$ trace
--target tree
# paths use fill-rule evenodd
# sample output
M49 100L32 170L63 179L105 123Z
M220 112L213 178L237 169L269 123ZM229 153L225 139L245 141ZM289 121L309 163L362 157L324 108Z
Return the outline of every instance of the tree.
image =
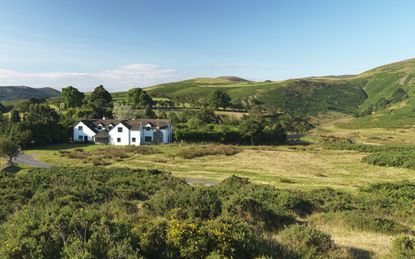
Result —
M111 107L112 103L112 97L110 93L102 86L104 85L100 85L94 89L89 98L89 100L92 106L95 107Z
M32 104L34 105L30 105L29 110L26 116L26 121L30 123L44 123L53 122L57 123L59 120L59 115L55 110L51 108L46 104Z
M225 109L230 105L231 101L231 97L226 93L220 90L214 90L208 97L208 102L211 107L215 109L217 109L220 107Z
M10 114L10 121L14 123L17 123L21 121L21 118L18 111L14 109L13 109Z
M134 108L144 108L148 106L148 105L153 106L154 102L150 96L145 91L140 88L133 88L128 91L127 98L127 103L133 107Z
M66 109L69 108L80 107L83 103L85 97L84 93L80 92L78 89L71 86L67 87L62 89L61 97L62 95L64 105Z
M134 112L131 106L123 104L116 103L114 106L113 110L113 114L116 119L123 120L133 119L135 116Z
M144 114L145 118L155 118L157 117L154 111L153 111L151 106L149 105L147 105L145 109Z
M248 115L243 117L241 121L240 128L240 129L242 136L248 137L250 139L251 145L255 145L256 141L256 140L260 139L263 131L265 122L263 117L261 113L259 112L253 112Z
M261 101L260 102L256 96L250 96L242 99L241 102L242 106L246 109L245 110L249 111L256 108L260 107L263 103Z
M134 108L138 108L140 97L143 91L141 88L133 88L129 90L127 94L127 103L133 107Z
M5 139L0 139L0 156L6 157L10 166L13 164L13 158L17 157L18 153L19 155L20 150L19 146L12 141L13 140Z
M7 108L1 103L0 104L0 112L2 113L6 113L7 112Z

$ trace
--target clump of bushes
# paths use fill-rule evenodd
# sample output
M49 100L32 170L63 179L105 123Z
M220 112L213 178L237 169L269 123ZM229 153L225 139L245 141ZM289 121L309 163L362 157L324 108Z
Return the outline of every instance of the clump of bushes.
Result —
M313 215L310 219L312 223L319 225L326 225L341 226L352 229L356 230L388 234L397 234L409 231L409 228L390 219L379 216L371 213L358 211L346 211L344 212L330 212L323 214Z
M362 160L363 161L370 164L380 166L385 166L400 167L414 169L415 167L415 145L374 145L358 144L349 139L338 138L334 137L326 137L322 142L324 147L328 149L347 150L351 150L360 152L371 153L370 155L364 157Z
M133 155L148 155L160 153L157 149L151 147L143 146L128 146L126 147L114 147L105 149L105 151L101 149L90 151L85 151L82 149L78 148L71 151L59 151L61 156L66 157L73 159L82 160L87 163L91 163L95 166L106 166L112 164L111 160L118 161L122 161L125 159L129 158Z
M312 258L321 257L327 255L334 247L334 243L332 240L330 235L322 232L311 227L305 225L301 225L297 224L289 227L280 233L279 238L284 246L291 251L296 254L301 258Z
M414 169L415 167L415 149L412 151L395 151L374 153L367 156L362 159L365 162L373 165L382 166L401 167L405 168Z
M241 148L229 145L205 145L207 146L190 147L183 150L178 153L178 156L188 159L189 159L211 155L222 155L229 156L234 155L241 152Z
M391 256L394 258L399 258L406 259L415 258L415 238L411 238L407 236L401 236L393 240L391 252Z

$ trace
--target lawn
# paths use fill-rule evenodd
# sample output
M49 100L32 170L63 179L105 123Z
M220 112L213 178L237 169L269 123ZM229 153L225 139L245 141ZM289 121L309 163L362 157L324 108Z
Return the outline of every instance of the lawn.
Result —
M189 148L204 149L206 145L198 145L172 144L167 145L147 147L156 151L149 154L132 154L120 147L114 147L95 145L59 145L25 151L41 161L58 166L91 166L102 154L115 153L114 157L104 159L110 167L151 168L170 171L176 176L193 182L210 183L219 182L232 175L236 175L249 178L254 182L271 184L280 188L289 189L312 189L324 187L331 187L351 191L371 183L384 182L415 181L414 170L399 168L373 166L360 161L366 154L353 151L327 150L316 144L305 146L255 147L244 146L239 153L227 156L223 155L211 155L187 159L180 156L180 152ZM82 148L83 155L78 158L69 158L61 152L70 152Z

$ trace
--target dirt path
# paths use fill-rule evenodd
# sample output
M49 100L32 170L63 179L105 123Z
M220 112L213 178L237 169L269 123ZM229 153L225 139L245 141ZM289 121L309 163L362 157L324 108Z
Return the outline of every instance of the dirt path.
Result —
M13 160L16 163L18 163L26 165L33 167L44 168L49 168L51 167L49 164L42 162L39 161L31 155L22 153L18 157Z

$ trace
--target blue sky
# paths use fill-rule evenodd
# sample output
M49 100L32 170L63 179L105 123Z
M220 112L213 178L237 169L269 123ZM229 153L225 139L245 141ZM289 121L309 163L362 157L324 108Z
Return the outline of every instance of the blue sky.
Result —
M295 0L288 1L268 0L247 1L243 0L163 0L99 0L1 0L0 5L0 85L27 85L36 87L49 86L57 88L72 85L83 90L89 90L101 83L112 91L123 90L133 87L145 87L153 84L196 77L234 75L253 80L279 80L291 78L322 75L359 73L377 66L392 62L415 57L415 20L413 14L415 1L369 0L365 1Z

